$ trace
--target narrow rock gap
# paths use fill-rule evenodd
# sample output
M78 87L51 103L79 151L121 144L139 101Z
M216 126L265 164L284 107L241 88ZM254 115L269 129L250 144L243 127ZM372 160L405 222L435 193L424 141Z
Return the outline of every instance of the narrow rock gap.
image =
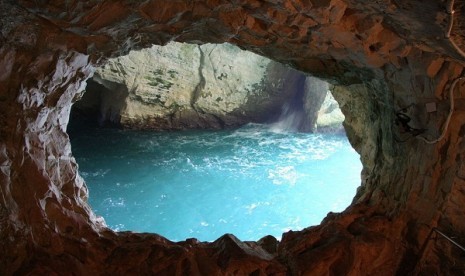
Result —
M199 111L196 106L197 101L200 96L201 91L205 86L205 78L203 74L203 66L205 62L205 55L200 45L197 46L198 50L200 54L200 57L198 70L199 78L199 82L195 87L192 95L190 104L192 108L193 109L197 112L199 113ZM200 113L204 113L201 110Z

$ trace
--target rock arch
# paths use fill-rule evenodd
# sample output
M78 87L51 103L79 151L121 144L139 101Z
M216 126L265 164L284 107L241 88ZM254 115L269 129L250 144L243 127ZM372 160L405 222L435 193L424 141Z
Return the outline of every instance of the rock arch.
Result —
M465 201L464 174L464 131L463 80L453 89L457 104L445 137L437 143L427 144L415 138L399 143L395 112L413 104L406 112L413 127L427 129L421 135L429 139L439 136L449 108L449 92L452 82L464 73L462 17L457 17L451 25L451 10L464 11L463 1L395 1L315 0L233 1L219 0L197 1L180 0L172 1L41 1L1 1L0 8L0 188L1 274L53 273L184 274L204 275L217 274L326 274L337 275L429 273L456 274L454 260L460 256L448 243L427 241L432 228L437 227L450 234L465 236L465 224L462 218ZM342 214L329 214L320 226L285 234L278 246L267 237L255 243L242 242L228 235L212 243L200 243L194 240L174 244L155 234L114 233L104 228L86 203L87 189L79 175L65 130L72 102L78 98L96 65L133 49L147 47L152 43L163 44L173 40L195 43L212 42L229 42L339 84L335 94L346 116L345 126L352 144L361 155L363 165L362 184L352 205ZM434 102L438 110L428 114L424 104Z

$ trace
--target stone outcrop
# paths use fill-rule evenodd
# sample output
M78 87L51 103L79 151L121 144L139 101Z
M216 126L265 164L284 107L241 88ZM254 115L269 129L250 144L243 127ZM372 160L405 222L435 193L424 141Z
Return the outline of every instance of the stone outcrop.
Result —
M463 213L465 199L464 94L464 54L464 1L390 1L326 0L292 1L99 1L42 1L0 1L0 239L0 275L77 274L237 275L304 274L329 275L460 275L463 271L463 254L445 239L438 237L432 229L436 228L463 244L465 233ZM87 204L87 188L77 171L66 130L71 105L83 91L86 81L107 58L124 55L130 50L150 47L151 43L164 44L172 40L195 43L232 43L303 71L329 80L336 86L333 93L346 118L344 125L351 143L360 154L363 165L360 187L352 204L341 214L329 214L319 226L284 234L274 253L265 250L261 243L241 242L228 235L213 243L198 243L194 239L175 244L155 234L118 233L108 230ZM448 120L451 97L455 99L452 117ZM425 105L436 104L436 111L428 112Z
M103 66L97 69L85 95L73 107L75 113L92 115L98 118L99 124L109 123L127 128L166 130L193 128L219 128L239 126L249 122L260 123L282 120L289 128L312 132L319 128L329 131L342 128L343 116L336 101L330 96L328 83L313 77L308 77L293 69L271 60L228 44L213 44L197 45L172 42L165 46L155 46L139 51L132 51L128 55L111 59ZM77 116L76 120L82 119Z

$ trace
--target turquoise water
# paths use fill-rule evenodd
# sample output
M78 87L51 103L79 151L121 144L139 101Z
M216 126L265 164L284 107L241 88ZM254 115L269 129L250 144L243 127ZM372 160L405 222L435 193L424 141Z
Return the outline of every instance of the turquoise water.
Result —
M158 233L174 241L180 241L192 237L205 241L212 241L226 233L231 233L243 240L256 240L270 233L279 239L284 232L319 224L329 211L338 212L344 210L350 203L360 182L361 165L358 154L352 149L344 135L314 134L278 131L267 125L250 124L235 130L209 131L147 132L110 129L97 129L72 135L72 150L78 162L80 173L86 181L90 192L89 202L96 214L104 217L108 226L117 231L129 230L133 231Z

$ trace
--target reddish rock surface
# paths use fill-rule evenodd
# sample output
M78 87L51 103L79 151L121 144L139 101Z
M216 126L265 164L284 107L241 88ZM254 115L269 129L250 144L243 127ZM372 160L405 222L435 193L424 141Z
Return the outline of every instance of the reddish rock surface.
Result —
M18 274L51 275L65 274L90 275L106 274L123 275L373 275L464 275L463 254L444 239L429 239L433 226L465 244L465 201L465 100L464 80L454 87L455 109L443 139L432 145L401 131L395 123L396 111L413 104L403 111L411 118L410 127L427 130L419 136L432 140L439 136L448 115L452 82L464 74L463 42L465 1L325 0L228 1L224 0L192 1L133 1L127 0L55 1L0 1L0 208L0 275ZM241 242L229 234L212 243L200 243L194 240L175 244L154 234L115 233L105 228L86 203L87 189L77 170L65 129L72 103L82 91L95 66L112 57L154 44L164 44L171 40L196 43L209 42L229 42L329 80L338 85L335 95L346 117L345 126L351 143L361 156L364 167L360 187L352 205L341 214L330 214L319 226L284 234L275 254L268 242ZM424 104L435 101L438 111L427 114ZM454 24L450 25L451 10L455 10Z

